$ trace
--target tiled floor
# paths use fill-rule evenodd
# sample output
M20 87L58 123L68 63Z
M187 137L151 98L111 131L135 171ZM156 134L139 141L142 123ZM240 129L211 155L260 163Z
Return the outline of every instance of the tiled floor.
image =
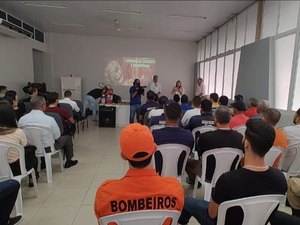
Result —
M98 186L107 179L122 177L128 167L126 162L119 157L119 133L121 128L100 128L90 122L88 129L75 136L74 143L74 158L79 160L78 165L60 172L57 158L53 158L53 183L49 184L46 183L46 175L43 170L38 184L39 192L39 197L35 198L33 189L27 187L27 183L23 183L22 187L24 214L22 225L96 225L97 223L93 210L94 197ZM191 195L191 189L189 185L183 183L186 195ZM203 195L202 188L196 193L200 197ZM195 220L191 220L190 225L198 224ZM290 209L284 208L285 212Z

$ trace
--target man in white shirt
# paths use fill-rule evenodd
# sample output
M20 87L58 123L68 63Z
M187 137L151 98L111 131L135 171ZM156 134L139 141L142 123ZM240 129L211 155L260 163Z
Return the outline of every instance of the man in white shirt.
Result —
M193 109L187 110L184 114L181 120L182 123L184 127L188 125L190 118L196 115L201 115L201 100L200 96L196 96L193 98L192 105Z
M202 78L198 78L197 80L196 93L195 95L201 97L206 95L206 88L205 86Z
M292 163L295 158L297 149L295 148L300 145L300 107L296 112L294 117L294 121L293 121L295 125L285 127L283 130L286 133L288 140L287 152L282 166L282 170L287 171L290 167Z
M72 108L73 111L78 112L80 111L80 109L75 101L72 100L71 97L72 94L70 90L66 90L64 93L64 99L59 100L59 103L64 103L69 104Z
M153 77L153 81L151 82L150 83L148 87L149 90L151 90L159 96L162 92L162 88L160 83L158 83L158 75L154 75Z
M79 162L76 160L72 160L73 155L73 148L72 137L69 135L65 135L61 136L60 130L54 118L53 118L43 113L46 109L46 102L43 96L36 96L31 99L32 110L31 112L21 117L19 121L19 127L22 128L27 127L25 126L36 124L50 128L52 132L53 137L56 143L49 143L49 139L45 137L42 141L45 148L49 147L52 144L54 144L55 149L64 149L64 153L66 157L66 162L64 168L68 168L77 164Z
M164 106L163 108L164 104L168 101L168 98L165 96L161 96L158 101L159 103L159 107L157 109L153 109L149 112L148 117L148 119L151 119L153 117L162 115L164 112Z

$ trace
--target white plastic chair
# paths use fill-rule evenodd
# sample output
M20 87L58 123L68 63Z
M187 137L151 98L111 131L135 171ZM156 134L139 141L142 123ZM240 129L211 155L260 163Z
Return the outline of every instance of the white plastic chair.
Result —
M298 146L293 146L294 149L295 147L295 157L292 163L287 172L287 173L286 177L288 178L292 176L300 176L300 145L296 145ZM286 150L289 151L289 150L290 149Z
M185 169L188 157L191 151L189 147L181 144L165 144L161 145L158 145L156 151L153 155L152 161L155 168L156 168L155 162L155 158L159 152L161 153L162 157L162 167L161 176L169 176L176 177L181 183L181 176L183 172ZM178 171L179 163L179 159L180 155L184 152L185 152L185 157L183 162L181 171Z
M196 193L198 186L198 182L201 182L202 185L204 185L205 191L204 196L204 200L209 201L210 201L212 188L216 186L215 185L220 176L224 173L230 171L234 161L237 156L239 158L238 159L235 164L234 167L235 170L238 166L240 161L243 156L243 152L239 149L231 148L225 147L227 148L220 148L209 150L204 152L202 156L202 171L201 176L200 178L197 174L195 181L193 193L193 197L195 198L196 197ZM209 182L206 181L207 160L208 156L213 156L215 159L215 168L213 176L211 181Z
M102 216L99 220L99 224L102 225L108 225L108 224L113 222L117 224L118 225L162 225L164 221L168 218L172 218L172 222L171 225L177 225L177 222L181 213L179 211L171 210L141 210L143 211L138 211L121 213L103 217Z
M279 202L285 197L282 195L260 195L262 196L257 196L238 199L224 202L219 205L218 210L217 225L224 225L225 223L226 213L229 208L236 206L240 206L244 213L243 223L240 225L265 225L267 222L271 214L279 204Z
M7 142L1 141L0 142L0 181L11 179L13 179L17 181L21 184L21 180L31 174L33 183L34 184L35 196L38 197L38 191L36 178L35 174L35 170L33 168L28 171L26 170L25 163L25 151L23 147L19 145ZM18 151L19 155L19 159L21 174L17 176L14 176L12 172L7 159L7 155L8 151L11 148L15 149ZM18 192L18 194L15 205L16 207L16 214L19 215L23 215L23 209L22 196L21 185L20 188Z
M238 126L233 128L232 129L238 132L244 136L245 136L246 126L244 125L240 125L242 126Z
M153 132L151 131L156 130L161 129L165 127L165 125L161 125L163 124L159 125L154 125L150 126L150 131Z
M194 159L198 159L198 155L196 151L195 150L197 146L198 142L198 139L199 135L207 132L216 130L218 129L214 126L210 125L206 125L198 127L197 127L192 130L192 132L194 139L194 146L192 151L193 153Z
M31 143L37 147L36 154L36 155L38 159L38 171L42 170L41 169L41 157L44 157L46 166L47 180L48 183L52 183L52 170L51 157L55 154L59 154L60 161L61 171L63 171L63 155L61 150L55 150L54 145L55 139L54 141L53 135L50 129L50 128L44 126L36 125L27 125L29 126L22 127L27 137L30 142ZM46 138L50 146L44 146L43 142ZM50 152L46 153L45 148L46 147L50 147Z
M266 165L270 166L272 167L277 158L282 154L283 154L283 152L282 148L277 146L273 146L266 154L264 158L265 160ZM279 170L281 166L282 156L279 163Z

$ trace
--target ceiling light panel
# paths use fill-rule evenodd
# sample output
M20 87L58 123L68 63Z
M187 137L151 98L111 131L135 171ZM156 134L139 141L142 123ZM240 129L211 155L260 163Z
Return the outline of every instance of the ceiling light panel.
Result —
M26 6L39 7L52 8L63 9L67 8L67 6L59 4L54 3L40 2L35 2L29 1L31 2L25 1L21 3Z
M170 14L172 15L168 15L169 18L182 19L207 19L207 17L203 16L196 16L182 15Z
M142 15L142 12L141 11L137 11L123 10L115 9L103 8L105 9L101 9L99 10L103 12L114 13L124 14L135 15Z

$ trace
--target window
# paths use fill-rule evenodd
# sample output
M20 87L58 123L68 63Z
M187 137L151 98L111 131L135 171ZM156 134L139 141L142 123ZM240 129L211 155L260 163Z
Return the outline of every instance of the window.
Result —
M224 79L224 83L223 94L229 97L231 97L232 91L232 87L233 69L233 62L234 55L232 54L225 57L225 68Z
M280 13L279 22L278 33L280 33L293 29L295 29L297 25L298 14L299 6L299 2L297 1L281 1L280 4Z
M216 60L211 60L210 63L210 69L209 82L208 93L211 93L215 92L215 76L216 64Z
M217 59L217 69L216 86L216 93L218 93L220 95L224 94L223 93L223 79L224 63L224 57L222 57Z
M218 54L226 52L225 51L225 46L226 30L226 24L222 26L219 30L219 34L218 49Z
M229 22L228 21L227 34L226 51L231 50L235 49L234 48L235 40L235 32L236 24L236 20L235 18L233 19Z

